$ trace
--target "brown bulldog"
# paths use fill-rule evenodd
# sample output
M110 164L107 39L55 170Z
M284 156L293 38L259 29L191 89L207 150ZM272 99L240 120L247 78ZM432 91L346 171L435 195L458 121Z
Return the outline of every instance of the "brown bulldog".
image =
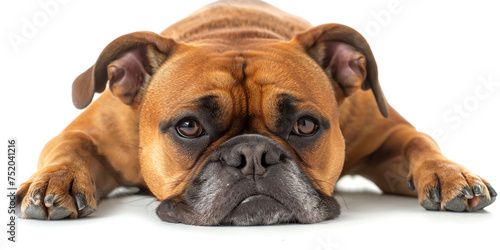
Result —
M419 132L386 103L377 78L377 64L365 39L353 29L339 24L329 24L313 27L307 22L259 1L221 1L205 7L160 33L138 32L120 37L106 47L93 66L77 78L73 85L73 103L82 110L91 103L95 92L104 93L60 134L48 143L41 154L37 172L19 187L22 218L57 219L84 217L95 211L100 200L117 186L135 186L150 190L161 202L157 209L158 216L165 221L199 225L250 225L284 223L314 223L334 218L340 214L339 205L332 196L336 182L342 175L361 175L371 180L386 193L417 196L421 205L429 210L476 211L492 203L497 194L487 181L443 156L435 142L428 136Z

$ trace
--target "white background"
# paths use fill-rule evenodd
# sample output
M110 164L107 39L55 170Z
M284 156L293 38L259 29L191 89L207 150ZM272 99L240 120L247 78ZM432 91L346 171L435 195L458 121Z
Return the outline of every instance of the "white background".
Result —
M341 23L355 28L367 37L378 62L380 81L389 103L420 130L434 135L445 155L487 179L500 191L499 161L500 121L500 6L497 1L412 1L408 0L348 1L274 1L269 3L304 18L314 25L332 22ZM478 213L427 212L417 204L416 199L365 192L358 193L344 192L337 197L343 208L343 214L337 219L313 225L285 225L262 227L195 227L161 222L154 213L157 203L149 196L135 196L105 200L95 214L85 219L61 221L18 220L17 244L6 241L7 206L0 208L0 249L59 249L108 247L186 249L218 246L222 249L363 249L370 247L377 249L414 249L444 247L448 249L495 248L499 228L500 208L498 202ZM18 185L36 171L36 162L43 145L58 133L81 112L73 107L71 100L71 85L75 77L92 65L103 48L115 38L127 33L144 30L158 32L211 1L69 1L48 12L39 4L50 1L4 1L0 4L1 136L1 166L6 166L6 138L18 137ZM14 34L20 36L27 21L35 25L36 30L24 36L24 43L15 46L8 40ZM344 184L358 190L371 189L365 182L345 180ZM0 187L6 188L6 167L1 167ZM459 114L453 109L461 107L465 111ZM487 89L484 82L496 85ZM2 207L7 203L2 194Z

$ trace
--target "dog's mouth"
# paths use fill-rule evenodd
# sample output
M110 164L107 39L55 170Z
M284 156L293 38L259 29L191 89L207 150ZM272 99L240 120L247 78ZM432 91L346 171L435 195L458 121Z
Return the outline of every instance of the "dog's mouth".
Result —
M270 196L259 194L257 195L253 195L248 197L239 203L220 223L220 225L260 225L267 224L290 223L296 222L293 214L284 204Z
M265 195L257 194L259 195L253 195L248 197L238 204L238 207L243 206L241 205L245 206L244 204L248 203L252 204L257 202L258 205L260 201L264 200L264 202L268 202L269 200L280 203L277 200L269 196ZM280 204L282 205L281 202Z

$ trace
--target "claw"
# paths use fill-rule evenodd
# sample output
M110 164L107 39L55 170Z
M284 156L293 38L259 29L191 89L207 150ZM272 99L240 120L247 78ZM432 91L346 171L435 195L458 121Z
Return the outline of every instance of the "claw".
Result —
M439 192L437 188L433 187L434 188L431 188L429 192L429 196L430 200L431 200L435 202L440 202L441 199L440 198Z
M415 190L415 186L414 183L413 178L410 178L408 181L408 187L410 191L414 191Z
M47 194L49 195L45 196L44 202L46 207L50 207L54 205L53 204L55 196L52 194Z
M474 196L471 189L468 187L464 187L462 190L463 195L468 199L472 199Z
M35 206L39 206L40 204L41 196L40 194L36 194L33 198L33 203Z
M494 190L492 186L487 186L489 192L491 197L496 197L497 195L496 191Z
M86 207L87 206L85 200L85 199L82 194L77 194L76 193L75 198L77 205L78 210L80 211Z
M81 194L77 194L76 193L75 198L77 205L78 211L80 211L80 213L78 217L85 217L96 211L96 209L91 206L87 205L87 203L83 195Z
M473 189L473 191L475 195L475 196L479 196L482 195L482 189L480 185L479 184L475 184L472 189Z

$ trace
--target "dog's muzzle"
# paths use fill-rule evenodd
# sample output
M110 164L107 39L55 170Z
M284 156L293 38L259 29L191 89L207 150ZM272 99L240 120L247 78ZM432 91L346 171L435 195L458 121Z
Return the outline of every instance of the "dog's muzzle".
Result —
M324 194L315 188L311 180L306 176L297 162L285 148L270 138L261 135L252 134L235 136L217 148L182 195L165 200L158 206L157 213L162 220L170 222L198 225L263 225L294 222L303 223L314 223L333 218L340 214L339 206L333 197Z

